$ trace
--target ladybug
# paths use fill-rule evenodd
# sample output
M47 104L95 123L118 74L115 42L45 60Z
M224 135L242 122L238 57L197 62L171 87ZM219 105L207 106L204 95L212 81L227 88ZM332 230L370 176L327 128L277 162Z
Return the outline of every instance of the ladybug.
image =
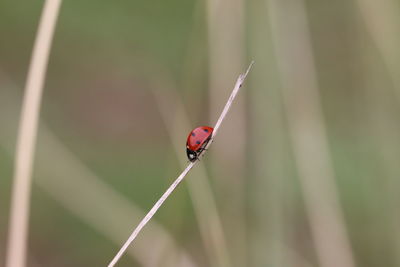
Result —
M213 129L212 127L206 126L201 126L194 129L189 133L186 144L186 150L189 161L193 162L197 160L200 153L203 151L210 140L212 135Z

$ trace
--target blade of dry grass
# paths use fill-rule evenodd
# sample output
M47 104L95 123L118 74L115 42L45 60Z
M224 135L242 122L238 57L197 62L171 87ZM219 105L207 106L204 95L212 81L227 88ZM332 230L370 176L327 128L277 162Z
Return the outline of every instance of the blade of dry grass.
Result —
M354 262L352 252L339 202L329 151L317 82L306 12L303 1L283 1L275 0L269 2L270 15L273 39L282 82L282 93L289 126L295 159L305 200L305 204L309 219L313 238L320 266L325 267L354 267Z
M139 233L143 228L149 221L161 206L164 202L180 183L186 175L194 166L198 161L189 163L189 164L186 168L171 185L155 204L135 229L112 260L108 266L109 267L115 266L126 250L129 246L135 239ZM214 128L213 133L209 142L205 148L200 154L199 157L203 156L207 149L211 144L213 142L216 135L222 122L230 108L235 98L245 79L253 64L252 62L245 73L241 74L237 80L233 90Z
M191 162L167 190L160 198L152 208L134 230L122 247L118 252L111 262L110 262L108 266L110 267L115 266L115 265L119 260L136 237L143 228L149 221L161 206L168 197L175 189L180 183L186 175L193 167L195 164L195 162Z
M38 175L35 181L39 188L49 195L62 206L68 210L74 215L104 236L115 244L119 244L124 241L127 232L131 226L131 221L139 221L143 215L143 211L100 179L90 170L74 155L62 143L43 123L39 130L39 146L37 160L37 171ZM179 248L167 230L153 220L148 227L148 232L145 239L128 251L129 255L143 266L149 267L158 266L168 266L195 267L196 265L188 254ZM14 115L18 113L14 108L18 106L15 95L9 90L1 90L0 95L0 105L4 112L0 113L0 124L5 128L0 133L0 144L11 156L13 152L13 133L16 128ZM56 159L58 164L48 164ZM114 216L108 216L111 210ZM4 78L0 71L0 78Z
M51 44L61 2L60 0L46 0L44 6L33 50L31 62L28 73L18 135L14 172L14 182L12 191L11 210L6 261L6 267L22 267L26 265L26 255L28 230L31 177L32 173L33 157L35 149L35 144L42 92Z
M215 197L212 190L207 171L204 165L200 164L194 173L192 178L187 180L188 187L189 191L204 247L209 261L209 265L221 267L228 266L232 266L229 250L221 220L220 211L217 207ZM153 92L174 148L176 154L181 166L185 166L187 162L187 158L182 152L182 140L185 140L187 132L191 127L190 119L188 117L188 111L183 104L182 97L177 90L177 85L171 81L171 76L167 73L159 75L162 79L158 79L154 85L155 90ZM204 62L204 37L202 33L204 25L203 17L205 2L197 1L193 9L193 24L191 33L188 39L184 60L179 82L181 88L191 88L192 92L201 92L203 89L203 80L200 69L206 71L206 62Z
M227 247L225 236L213 193L207 177L207 173L204 166L200 165L194 178L187 180L190 196L193 202L194 208L207 254L210 260L212 266L231 266L230 259ZM173 86L168 86L167 82L163 80L162 84L156 87L164 90L158 90L154 92L155 97L166 127L173 144L173 146L178 157L181 166L187 165L187 158L182 156L183 147L182 142L186 136L182 136L191 128L189 121L182 103ZM165 90L169 94L162 94ZM175 110L171 110L171 107L175 107Z

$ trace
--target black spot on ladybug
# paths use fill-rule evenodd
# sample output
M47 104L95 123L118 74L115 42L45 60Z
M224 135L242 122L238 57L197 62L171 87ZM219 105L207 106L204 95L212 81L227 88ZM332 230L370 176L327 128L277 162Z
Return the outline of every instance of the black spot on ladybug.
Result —
M208 129L202 129L206 132L208 132Z
M191 136L195 136L195 132L194 134L192 131Z
M201 142L200 141L196 141L196 144L200 144Z

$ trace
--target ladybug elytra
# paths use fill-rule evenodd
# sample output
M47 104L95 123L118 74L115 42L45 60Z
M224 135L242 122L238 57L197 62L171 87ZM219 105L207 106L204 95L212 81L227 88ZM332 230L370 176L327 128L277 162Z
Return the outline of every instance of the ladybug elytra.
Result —
M186 150L189 161L193 162L197 160L200 153L203 151L210 140L212 135L213 129L212 127L205 126L201 126L192 130L189 134L186 145Z

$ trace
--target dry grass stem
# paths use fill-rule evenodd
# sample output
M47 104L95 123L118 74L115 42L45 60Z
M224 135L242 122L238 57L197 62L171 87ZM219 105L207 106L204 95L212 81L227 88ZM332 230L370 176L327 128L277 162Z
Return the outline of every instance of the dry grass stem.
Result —
M31 179L33 160L35 145L42 92L50 49L61 0L47 0L44 5L33 50L32 57L28 73L18 135L14 171L14 182L12 192L9 232L6 260L6 267L22 267L26 265L26 256L29 214L29 207L31 187Z
M209 259L210 266L217 266L222 267L227 266L232 266L228 249L225 235L218 209L216 203L214 195L212 191L204 165L198 165L197 176L187 180L187 183L194 210L199 226L201 236L203 240L205 250ZM164 89L155 91L154 95L173 145L181 166L186 166L187 162L186 157L182 155L182 138L184 138L185 133L190 127L190 121L186 115L187 113L173 85L169 86L167 79L163 79L153 87ZM171 110L171 107L175 107L175 110Z
M237 81L233 90L216 124L214 127L213 135L212 136L211 140L213 140L221 124L229 110L232 104L234 99L239 91L245 79L251 68L254 63L254 61L252 61L249 66L245 73L241 74L237 80Z
M175 189L198 161L190 163L161 197L134 230L128 239L121 248L113 259L109 264L108 267L114 266L122 256L126 250L136 237L142 229L144 227L157 211L168 197ZM211 137L211 139L206 148L208 148L211 144L215 137L218 130L220 126L231 106L234 99L242 85L244 81L254 62L251 63L246 72L240 75L235 85L231 95L228 100L214 128L213 134ZM200 154L200 156L204 155L206 149Z

